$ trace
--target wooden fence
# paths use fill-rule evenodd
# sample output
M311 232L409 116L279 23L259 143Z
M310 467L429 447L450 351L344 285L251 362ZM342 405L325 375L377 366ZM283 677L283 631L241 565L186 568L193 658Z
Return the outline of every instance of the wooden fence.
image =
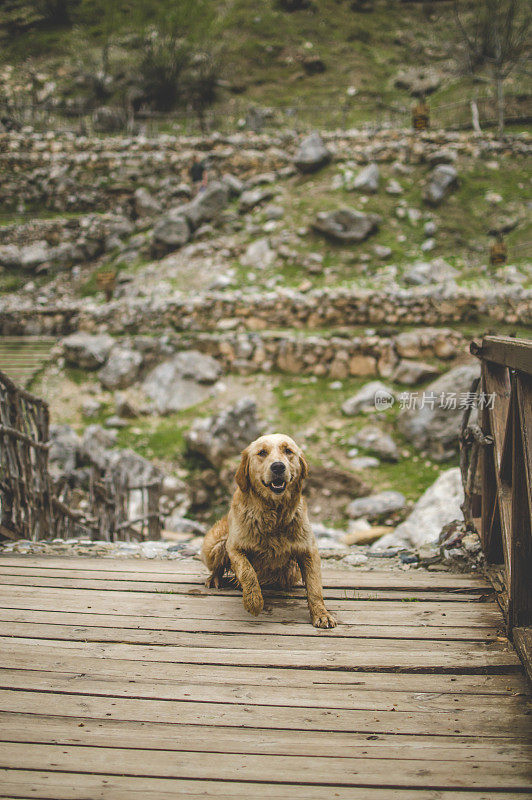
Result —
M19 387L4 373L0 371L0 534L3 538L38 540L50 538L67 538L77 536L108 540L131 539L160 539L159 499L161 490L160 481L131 485L126 476L107 471L103 472L92 465L88 497L89 512L71 508L71 487L66 479L55 483L49 471L49 411L46 402ZM137 509L134 518L129 518L132 505Z
M464 512L468 522L478 530L485 555L495 580L500 582L500 599L507 622L508 630L529 671L532 672L532 340L491 336L483 338L482 345L472 343L471 352L481 360L479 426L468 426L470 432L461 432L471 443ZM475 451L480 469L475 471Z

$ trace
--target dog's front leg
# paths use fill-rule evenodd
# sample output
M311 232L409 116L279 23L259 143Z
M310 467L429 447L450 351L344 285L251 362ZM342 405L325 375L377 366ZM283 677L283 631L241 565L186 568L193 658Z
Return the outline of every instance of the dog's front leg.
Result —
M232 568L242 588L243 594L243 603L246 610L252 615L257 616L263 610L264 602L259 582L255 571L246 555L240 550L235 548L228 550L228 554Z
M298 557L298 562L307 593L307 600L312 622L315 627L324 628L334 628L337 624L335 619L327 610L324 604L321 573L321 563L319 554L317 549L313 549Z

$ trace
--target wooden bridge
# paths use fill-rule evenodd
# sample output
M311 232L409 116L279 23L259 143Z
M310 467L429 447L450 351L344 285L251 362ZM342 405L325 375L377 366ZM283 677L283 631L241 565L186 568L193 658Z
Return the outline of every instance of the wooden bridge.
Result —
M484 800L532 797L532 722L521 663L505 635L505 623L490 585L478 577L420 570L376 572L324 570L325 595L341 624L330 632L312 628L302 591L266 594L266 612L256 620L245 613L238 592L205 590L203 566L184 562L3 556L0 560L1 669L0 758L1 797L62 799L199 798L337 798L348 800Z
M488 338L474 351L482 360L482 392L496 397L477 425L462 429L466 519L479 530L492 579L437 570L344 571L327 568L324 573L325 598L340 622L334 630L315 630L310 624L303 590L265 592L265 612L256 620L244 611L239 592L206 590L204 569L199 562L0 556L0 799L101 800L263 797L314 800L510 800L532 796L532 715L525 673L511 640L532 674L532 343ZM0 408L10 465L0 463L2 526L12 539L31 523L25 497L48 497L17 464L22 447L46 454L46 443L16 429L3 404Z

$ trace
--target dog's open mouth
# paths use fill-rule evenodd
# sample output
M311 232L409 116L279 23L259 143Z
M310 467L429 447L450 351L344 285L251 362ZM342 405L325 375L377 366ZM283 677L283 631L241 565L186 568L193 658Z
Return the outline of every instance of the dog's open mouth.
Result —
M285 480L280 478L275 478L269 483L265 483L263 482L266 487L276 494L280 494L283 493L287 485Z

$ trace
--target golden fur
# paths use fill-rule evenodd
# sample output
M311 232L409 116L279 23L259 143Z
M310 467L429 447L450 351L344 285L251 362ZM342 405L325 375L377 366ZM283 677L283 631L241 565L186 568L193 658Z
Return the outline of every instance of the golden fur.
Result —
M307 599L312 622L316 627L333 628L337 623L324 606L320 557L310 524L305 500L302 496L302 484L308 473L308 468L301 450L291 438L280 433L259 437L243 451L240 465L235 477L237 485L228 514L214 525L206 535L202 549L202 559L211 572L206 585L218 588L226 571L231 570L242 589L244 606L249 613L257 616L263 609L262 585L273 585L288 589L303 579L307 592Z

